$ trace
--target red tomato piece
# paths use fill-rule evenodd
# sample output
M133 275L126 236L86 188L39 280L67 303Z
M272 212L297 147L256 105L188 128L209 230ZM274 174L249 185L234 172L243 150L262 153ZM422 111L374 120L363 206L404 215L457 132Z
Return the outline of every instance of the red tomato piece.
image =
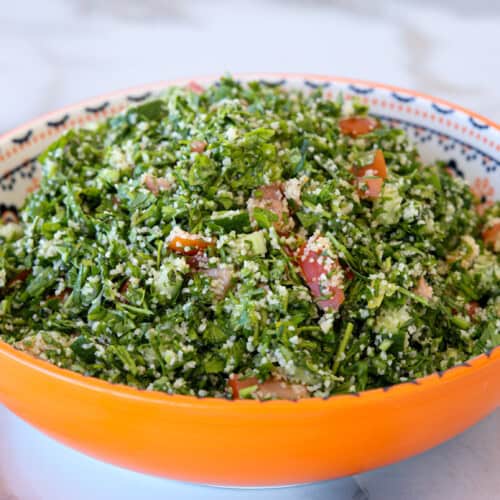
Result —
M321 297L328 296L328 298L318 301L318 305L323 309L329 309L338 310L345 298L343 288L343 274L337 258L329 255L330 245L329 241L325 238L320 236L314 236L309 239L307 243L300 248L298 254L301 271L305 281L314 297Z
M373 162L371 164L361 167L354 167L353 172L357 177L363 177L367 176L372 177L379 177L383 179L387 178L387 168L383 152L378 148L375 153Z
M216 297L220 299L224 297L231 286L232 282L233 275L233 271L229 268L219 267L211 268L205 269L201 271L204 275L212 279L212 288Z
M379 196L383 185L383 181L388 175L385 159L382 151L378 149L375 153L373 162L371 164L360 167L352 167L352 173L357 177L356 182L358 189L358 195L362 198L374 200Z
M486 246L492 247L495 252L500 252L500 221L486 226L486 229L482 233L482 237L484 242Z
M121 286L120 285L119 292L121 294L125 294L129 288L130 282L128 278L127 280L125 280Z
M14 278L7 283L7 288L14 286L16 283L25 281L31 273L31 270L23 270L18 273Z
M348 135L354 138L371 132L377 128L378 124L376 120L372 118L368 117L347 117L349 118L344 118L339 121L339 125L342 135Z
M348 267L345 271L345 278L348 280L352 280L356 277L355 276L354 272L349 268Z
M309 397L308 389L304 386L299 384L291 384L282 379L274 376L263 382L259 383L255 377L251 377L240 381L238 374L232 374L229 378L228 384L232 390L233 399L240 399L240 390L253 386L257 386L254 394L260 399L267 399L274 398L291 400L295 400Z
M160 191L164 191L172 189L172 183L164 178L158 178L154 176L149 174L144 174L142 181L146 188L150 191L156 196L158 195Z
M281 380L275 377L272 377L259 385L257 396L262 399L277 398L281 399L294 400L301 399L309 397L309 392L305 386L298 384L291 384L283 380Z
M253 196L248 200L247 207L252 218L253 214L255 208L261 208L270 211L278 217L278 220L273 223L273 225L278 233L284 235L288 234L294 226L294 221L291 217L287 199L283 193L283 186L280 182L268 185L262 186L258 188L259 196Z
M205 252L200 252L191 256L187 256L186 261L191 269L197 271L203 269L208 269L208 257Z
M204 141L200 141L196 140L191 142L190 148L192 152L201 153L203 153L205 150L207 146L207 143Z
M465 308L470 318L473 319L476 315L479 308L479 303L475 301L472 301L467 304L466 304Z
M416 294L422 297L427 299L431 299L433 295L433 288L426 282L425 278L421 276L414 291L415 293Z
M209 247L214 246L214 242L203 237L204 236L189 233L176 228L169 237L168 246L172 251L185 255L192 256Z
M284 199L282 188L282 183L273 183L275 184L266 185L259 187L258 190L262 196L258 199L274 201L280 202Z
M357 179L356 183L358 187L358 193L359 197L367 199L374 200L380 195L382 189L383 183L383 179L379 177L362 177Z
M52 295L47 297L47 300L56 300L63 301L70 295L72 291L70 288L66 288L60 293L56 295Z
M239 399L240 397L239 391L242 389L253 386L259 384L258 380L254 377L249 378L241 380L237 374L231 374L228 381L228 384L232 390L232 395L233 399Z

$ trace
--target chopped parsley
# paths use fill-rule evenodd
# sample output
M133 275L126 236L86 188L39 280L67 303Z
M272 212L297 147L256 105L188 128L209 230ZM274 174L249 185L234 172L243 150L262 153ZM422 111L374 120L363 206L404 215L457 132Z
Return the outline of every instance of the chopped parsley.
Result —
M451 176L443 162L425 166L404 131L387 127L368 116L365 106L329 100L319 90L306 94L253 82L244 85L226 77L201 93L182 88L169 88L162 96L94 126L66 132L37 159L44 173L39 190L27 197L18 221L0 225L0 338L19 349L79 373L144 389L199 396L263 398L326 396L400 383L451 367L500 344L500 202L479 216L476 200L464 180Z

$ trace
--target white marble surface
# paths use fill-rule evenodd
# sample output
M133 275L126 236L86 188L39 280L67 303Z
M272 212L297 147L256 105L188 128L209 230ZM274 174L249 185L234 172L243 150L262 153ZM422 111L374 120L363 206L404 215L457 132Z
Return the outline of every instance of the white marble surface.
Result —
M423 91L457 102L500 122L500 67L498 55L500 51L500 3L490 0L442 0L439 5L431 0L371 0L308 0L241 1L219 0L23 0L3 0L0 13L0 133L34 116L81 99L116 89L148 82L186 76L245 71L287 71L343 75L390 83ZM500 416L498 412L456 439L428 453L397 465L362 476L359 481L369 489L372 500L486 500L500 498ZM8 494L0 488L0 499Z

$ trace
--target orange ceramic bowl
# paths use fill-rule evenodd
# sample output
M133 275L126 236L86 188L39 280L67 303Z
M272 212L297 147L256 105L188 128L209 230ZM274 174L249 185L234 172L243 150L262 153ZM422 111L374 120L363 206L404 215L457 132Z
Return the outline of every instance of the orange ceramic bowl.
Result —
M141 472L185 481L225 485L280 485L338 478L386 465L424 451L458 434L496 409L500 401L500 348L480 356L463 365L415 381L386 388L322 399L265 402L206 399L142 391L79 375L34 358L0 342L0 401L19 416L56 440L98 459ZM342 90L346 99L356 96L371 105L373 113L389 123L404 127L419 144L424 159L442 158L450 161L451 168L468 178L487 206L500 189L500 129L497 124L452 104L421 94L388 86L339 78L304 75L275 75L243 75L241 79L265 79L279 85L312 88L320 86L333 96ZM33 159L52 140L65 129L117 113L129 103L141 101L170 83L161 83L93 99L42 117L0 138L0 206L6 211L20 205L27 192L36 187L39 173ZM202 86L213 79L197 79Z

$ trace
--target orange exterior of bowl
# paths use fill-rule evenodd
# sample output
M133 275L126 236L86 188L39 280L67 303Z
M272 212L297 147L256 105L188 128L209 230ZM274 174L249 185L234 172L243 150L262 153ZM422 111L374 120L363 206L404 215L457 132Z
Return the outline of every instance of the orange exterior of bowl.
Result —
M318 399L266 402L201 399L141 391L85 377L55 367L0 344L0 397L5 404L19 416L54 438L98 459L138 471L185 481L224 485L277 485L315 481L345 476L388 464L423 451L456 435L497 408L500 397L500 349L471 361L470 366L461 366L445 372L442 377L434 375L422 379L416 384L401 384L386 390L370 390L355 396L338 396L326 400Z
M95 458L141 472L187 481L222 485L261 486L310 482L350 475L392 463L426 450L458 434L496 409L500 402L500 348L472 360L465 365L406 384L323 400L314 398L297 402L283 401L233 401L166 395L161 393L141 391L73 373L32 357L0 341L0 401L20 417L55 439ZM467 111L472 116L497 129L496 123ZM376 86L398 92L399 88L376 84ZM331 79L314 75L301 75L326 81ZM335 78L355 84L367 82ZM435 102L463 109L434 98ZM268 75L282 78L289 75Z

